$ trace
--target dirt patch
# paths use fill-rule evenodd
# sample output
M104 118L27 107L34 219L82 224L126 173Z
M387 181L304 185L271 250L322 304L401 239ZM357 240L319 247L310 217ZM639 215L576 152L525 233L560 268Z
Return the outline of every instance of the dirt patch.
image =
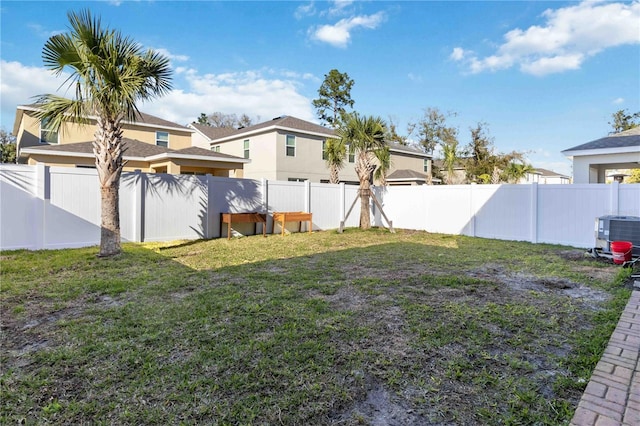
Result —
M567 279L555 278L541 278L528 274L511 272L500 265L496 265L488 264L481 268L467 272L472 277L497 282L505 285L512 290L519 291L531 291L561 294L575 299L579 299L592 308L596 308L601 302L608 300L610 296L606 292L586 286L582 284Z
M364 424L372 426L397 426L428 425L432 424L428 419L416 413L415 410L408 406L402 398L388 391L384 386L370 379L371 382L364 399L354 404L348 411L334 415L334 424L345 425L360 425Z

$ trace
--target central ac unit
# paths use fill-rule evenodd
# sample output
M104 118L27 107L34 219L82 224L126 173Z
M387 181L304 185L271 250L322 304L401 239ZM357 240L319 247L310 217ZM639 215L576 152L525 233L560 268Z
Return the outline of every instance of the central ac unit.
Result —
M596 246L607 252L611 252L610 243L614 241L630 241L633 245L633 255L640 255L640 217L632 216L616 216L611 215L600 217L596 219Z

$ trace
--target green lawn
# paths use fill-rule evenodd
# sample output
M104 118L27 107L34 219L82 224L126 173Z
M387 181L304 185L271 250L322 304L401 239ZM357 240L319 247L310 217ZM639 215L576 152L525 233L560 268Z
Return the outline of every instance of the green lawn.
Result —
M370 231L324 232L163 244L124 245L124 253L113 259L96 259L97 248L37 252L17 251L1 253L0 275L1 331L1 423L130 424L341 424L423 425L428 424L561 424L569 422L589 377L631 292L623 284L630 271L583 256L583 249L403 231L393 234L376 228Z

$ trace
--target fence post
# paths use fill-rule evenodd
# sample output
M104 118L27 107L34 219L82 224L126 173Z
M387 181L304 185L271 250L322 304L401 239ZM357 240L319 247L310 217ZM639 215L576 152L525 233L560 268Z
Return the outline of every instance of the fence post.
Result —
M46 248L46 228L47 224L46 219L47 207L50 203L51 193L51 186L50 167L40 163L36 164L36 179L34 191L37 200L35 204L37 221L38 225L35 230L35 249L37 250Z
M311 184L310 180L305 180L307 181L304 181L305 194L305 198L304 211L308 213L311 212Z
M135 184L133 194L134 199L133 202L133 238L135 242L142 242L144 237L143 226L144 228L144 193L142 180L144 177L139 169L134 170L134 180Z
M474 203L474 190L477 184L472 182L469 186L469 204L470 208L469 231L469 236L474 237L476 236L475 224L476 220L476 211Z
M269 232L269 200L268 195L269 181L265 178L261 178L261 200L263 212L266 216L266 222L261 225L265 227L265 232Z
M531 214L530 231L530 239L533 244L538 242L537 236L538 230L537 221L538 223L538 183L536 182L531 183L531 194L530 210Z
M620 185L618 181L614 180L611 185L610 192L610 215L619 215L619 195Z
M342 223L345 219L345 196L346 198L345 189L345 183L339 183L339 224Z

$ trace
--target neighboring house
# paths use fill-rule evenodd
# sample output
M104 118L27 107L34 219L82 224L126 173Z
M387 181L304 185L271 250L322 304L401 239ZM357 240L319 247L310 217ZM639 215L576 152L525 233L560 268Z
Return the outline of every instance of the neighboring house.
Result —
M592 183L606 183L607 170L640 168L640 126L632 129L602 138L562 151L563 154L573 160L573 184Z
M519 183L559 184L570 184L571 180L569 176L563 175L553 171L540 168L538 168L527 174Z
M266 178L270 180L295 181L328 182L329 172L325 159L324 146L328 138L336 137L334 130L290 116L280 116L268 121L239 129L219 128L193 123L187 126L194 130L193 142L194 146L204 147L208 144L213 151L251 159L251 163L244 166L244 177L256 179ZM390 144L391 166L388 176L399 170L410 170L425 176L421 178L426 181L426 171L430 169L431 156L412 147ZM342 182L353 184L359 184L355 168L355 156L347 154L344 165L339 174ZM416 180L416 176L411 176L408 180L401 179L392 183L405 182L409 185Z
M420 185L429 184L428 176L432 174L432 157L419 149L412 146L407 146L389 142L391 158L391 166L386 179L389 185Z
M141 113L137 122L125 121L123 127L124 171L140 170L144 172L179 174L209 174L228 177L242 177L242 168L250 161L243 158L217 153L210 150L192 146L192 129L148 114ZM48 128L46 122L42 122L34 116L38 109L37 105L18 106L13 131L16 136L18 162L30 164L42 163L53 166L63 166L88 168L95 167L95 160L92 143L96 126L95 118L88 117L89 123L85 124L67 122L57 131Z

